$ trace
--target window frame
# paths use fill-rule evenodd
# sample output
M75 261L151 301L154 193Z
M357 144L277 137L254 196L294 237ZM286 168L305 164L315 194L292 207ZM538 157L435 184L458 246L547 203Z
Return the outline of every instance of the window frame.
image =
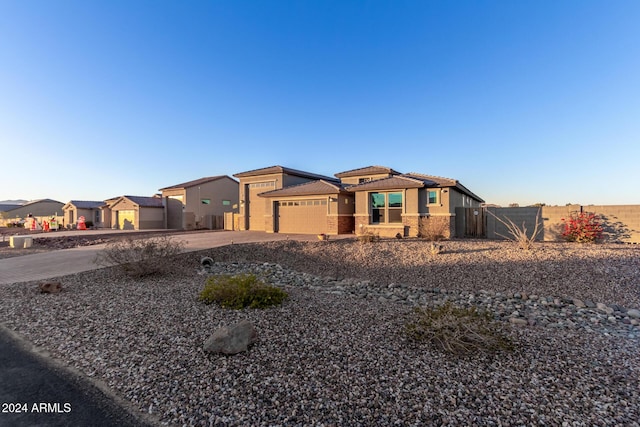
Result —
M436 205L440 203L439 191L437 190L427 190L427 204L430 205ZM434 200L432 203L430 195L433 194L434 196Z

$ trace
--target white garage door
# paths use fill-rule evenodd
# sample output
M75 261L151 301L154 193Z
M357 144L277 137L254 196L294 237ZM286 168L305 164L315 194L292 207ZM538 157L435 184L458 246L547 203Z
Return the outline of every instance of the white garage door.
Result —
M124 230L130 230L135 228L134 224L135 224L135 210L122 210L118 212L118 228Z

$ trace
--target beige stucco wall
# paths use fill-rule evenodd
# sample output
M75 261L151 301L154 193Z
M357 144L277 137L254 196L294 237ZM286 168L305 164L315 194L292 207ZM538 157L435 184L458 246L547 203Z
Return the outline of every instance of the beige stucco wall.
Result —
M148 207L140 207L136 212L136 221L135 228L140 230L149 229L160 229L164 228L164 208Z
M568 206L545 206L540 209L541 224L543 228L539 236L539 240L552 241L562 241L563 218L567 218L573 212L584 212L593 213L601 217L601 223L604 229L604 241L628 243L640 243L640 205L592 205L588 206L570 205ZM520 226L524 223L528 230L532 230L535 225L535 218L540 208L534 207L520 207L516 208L489 208L489 210L503 220L510 218L516 225ZM501 238L498 234L508 235L507 228L489 214L487 220L487 229L486 234L488 238Z
M380 174L362 175L342 178L340 179L343 184L350 184L352 185L359 184L360 179L365 178L371 180L376 180L390 177L392 175L388 173L384 173Z

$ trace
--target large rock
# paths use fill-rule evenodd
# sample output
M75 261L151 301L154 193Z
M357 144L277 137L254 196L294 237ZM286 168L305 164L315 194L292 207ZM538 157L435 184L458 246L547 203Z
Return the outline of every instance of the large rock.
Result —
M211 353L220 353L230 355L246 351L249 345L253 344L257 339L257 333L252 323L246 320L244 320L234 324L224 326L215 331L204 343L204 351Z
M62 290L62 286L60 282L43 282L38 285L41 293L58 293Z

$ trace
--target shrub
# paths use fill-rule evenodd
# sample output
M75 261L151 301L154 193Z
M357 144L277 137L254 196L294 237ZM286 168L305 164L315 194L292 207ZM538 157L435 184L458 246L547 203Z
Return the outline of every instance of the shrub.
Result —
M207 304L216 303L225 308L240 309L247 307L252 308L264 308L280 304L289 297L286 292L274 286L268 285L262 282L254 274L241 274L236 276L222 275L210 277L207 281L205 287L201 292L198 299Z
M171 263L167 261L172 257L180 253L184 248L184 243L179 241L174 240L168 236L143 239L137 239L129 238L113 241L108 243L103 251L99 252L96 258L95 263L102 266L107 266L116 265L126 275L132 277L142 277L157 274L163 274L169 272L171 268Z
M486 312L480 312L473 308L462 308L454 306L448 302L436 309L426 308L416 308L414 320L406 324L406 332L411 340L421 343L426 343L448 353L462 355L474 352L494 352L500 350L510 350L514 348L512 342L503 333L499 324Z
M568 219L562 219L564 226L562 236L568 241L594 243L602 238L603 234L603 228L600 217L592 213L581 212L579 213L572 213Z
M524 250L531 250L537 237L542 230L540 227L541 224L540 211L539 209L535 218L535 225L533 231L529 234L524 222L519 228L512 220L505 216L505 220L501 219L493 213L487 210L486 211L507 228L509 236L498 233L496 234L518 244L519 247Z
M421 220L418 232L420 237L430 241L438 241L443 240L450 235L450 223L448 217L431 217Z
M361 227L361 232L358 236L358 241L362 243L370 243L379 241L380 239L379 233L376 233L371 231L365 227Z

